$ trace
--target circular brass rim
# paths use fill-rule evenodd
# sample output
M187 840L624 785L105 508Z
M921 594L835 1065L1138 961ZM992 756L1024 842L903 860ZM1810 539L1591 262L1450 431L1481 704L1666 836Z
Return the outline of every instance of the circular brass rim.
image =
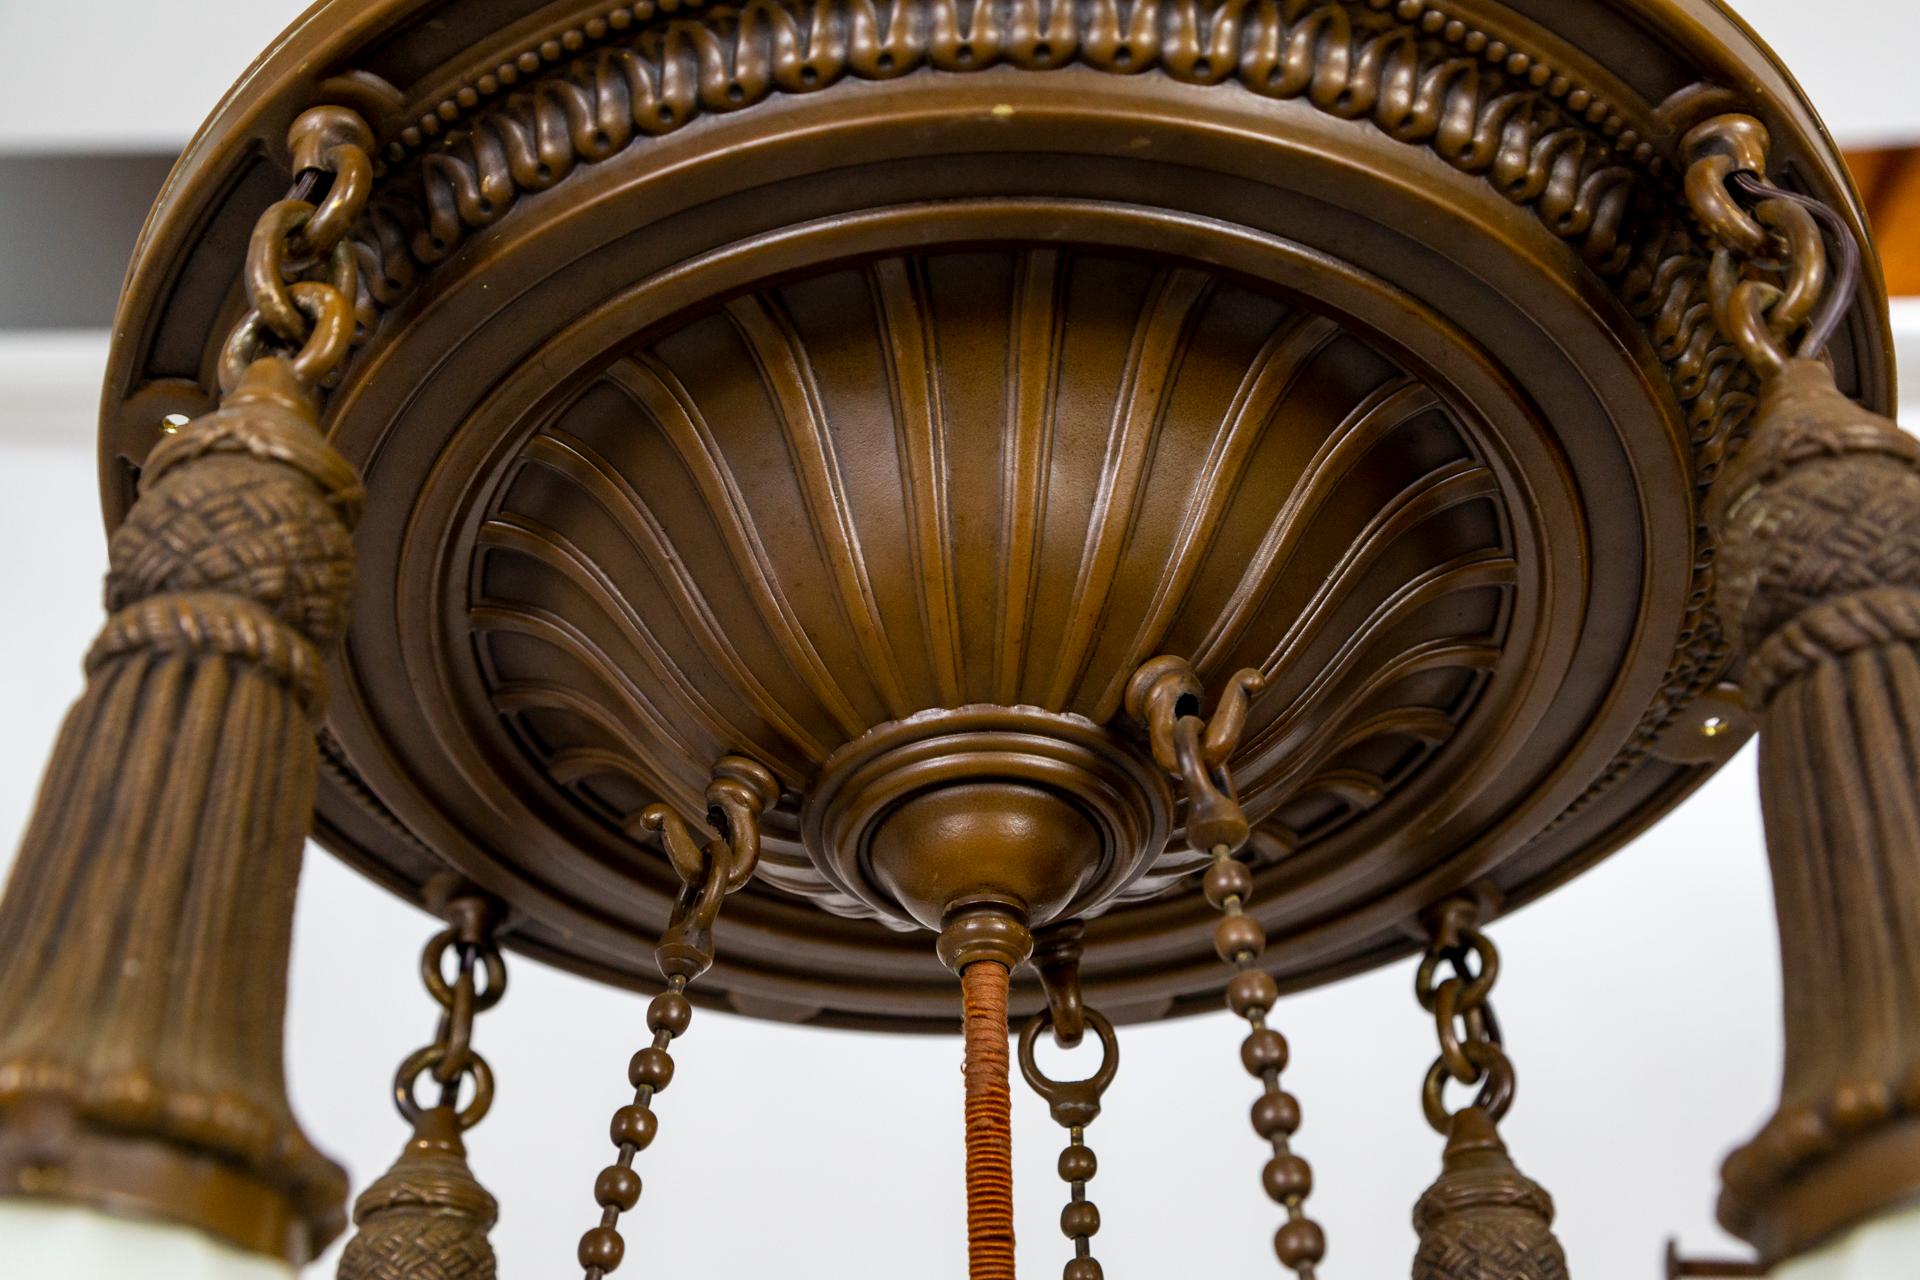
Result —
M887 103L927 125L971 93L984 152L1011 147L1028 114L1072 113L1048 96L1056 82L1078 103L1106 102L1183 141L1198 162L1309 151L1337 201L1372 196L1428 203L1432 218L1508 240L1514 259L1476 262L1477 286L1532 309L1537 285L1562 293L1538 301L1539 336L1565 351L1606 347L1605 370L1582 352L1594 396L1667 402L1669 440L1633 443L1635 468L1670 469L1704 485L1739 418L1735 406L1699 419L1696 399L1713 374L1662 346L1662 326L1685 298L1632 291L1638 265L1609 276L1577 204L1560 210L1520 179L1470 173L1431 136L1393 134L1351 93L1327 93L1319 80L1291 98L1205 86L1234 67L1201 68L1172 37L1139 67L1119 68L1091 46L1041 75L1032 50L994 53L1014 66L982 74L886 79L846 63L804 93L775 86L768 101L728 100L725 84L662 135L602 147L585 134L573 139L566 199L583 219L637 190L642 150L662 180L698 181L701 143L744 150L737 119L823 133L841 102ZM617 49L644 29L692 31L702 12L523 5L510 53L457 2L409 0L405 3L323 6L301 20L196 139L147 226L122 307L103 412L102 480L110 524L120 514L159 415L204 406L209 341L236 307L228 265L206 258L285 184L280 137L295 111L324 96L352 102L378 119L386 184L459 151L461 137L511 97L560 78L571 60ZM1515 903L1547 889L1619 843L1696 785L1745 735L1729 716L1704 747L1699 698L1720 676L1704 601L1712 547L1700 546L1690 590L1665 577L1641 582L1637 634L1618 639L1643 665L1590 710L1583 751L1609 739L1629 745L1601 769L1570 748L1524 803L1497 805L1462 796L1453 823L1458 853L1441 866L1409 867L1390 830L1367 858L1343 863L1330 847L1261 870L1256 892L1283 986L1325 980L1404 952L1408 909L1485 875ZM1477 62L1480 75L1536 90L1579 148L1618 148L1621 170L1656 210L1672 180L1669 151L1690 78L1739 83L1772 132L1783 170L1861 222L1839 158L1790 80L1745 28L1709 0L1576 0L1529 18L1491 0L1398 4L1353 0L1322 7L1405 30L1421 50ZM629 958L663 912L643 902L614 922L479 853L471 833L500 817L485 804L453 817L423 795L394 742L338 719L324 734L320 838L390 886L416 899L450 860L519 907L507 944L623 985L653 985ZM1134 1018L1206 1007L1222 979L1202 952L1166 940L1202 936L1205 913L1171 898L1109 915L1091 930L1089 976L1109 1010ZM466 236L466 245L395 302L390 324L340 391L330 415L343 447L362 463L397 446L386 434L394 388L369 393L373 367L392 358L393 327L426 334L474 287L476 260L506 265L519 226L531 219L559 227L553 199L521 190L512 217ZM936 972L913 969L905 990L821 1007L822 988L768 973L728 972L724 959L713 986L750 1013L891 1026L942 1024L947 1003ZM1892 398L1882 298L1873 273L1836 352L1842 384L1882 409ZM875 944L868 934L817 931L818 917L783 902L765 908L807 966ZM1693 517L1684 478L1670 492L1653 483L1630 518L1645 544L1670 543ZM1386 872L1394 888L1343 919L1318 914L1313 895L1347 877ZM1591 446L1584 428L1529 385L1517 390L1576 453ZM372 649L336 685L336 711L366 707ZM658 870L632 860L607 868L598 889L620 895ZM1577 554L1605 573L1620 533L1592 510L1597 541ZM1511 345L1460 375L1497 385L1519 355ZM979 115L982 86L992 84L1021 120ZM844 136L859 146L895 150L877 121ZM1125 124L1109 120L1111 139L1089 127L1087 147L1122 147ZM1677 635L1668 671L1646 666ZM930 47L915 54L939 64L957 53ZM1572 660L1573 638L1546 627Z

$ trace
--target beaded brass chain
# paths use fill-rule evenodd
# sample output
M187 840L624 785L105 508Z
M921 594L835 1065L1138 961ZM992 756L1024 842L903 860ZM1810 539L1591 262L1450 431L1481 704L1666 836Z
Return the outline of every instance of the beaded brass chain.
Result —
M1085 1130L1100 1114L1102 1097L1116 1075L1120 1051L1111 1021L1083 1003L1078 976L1079 941L1083 927L1076 921L1050 927L1037 938L1034 959L1048 997L1048 1005L1025 1024L1019 1039L1019 1063L1026 1082L1048 1105L1053 1119L1068 1131L1069 1141L1056 1162L1059 1175L1069 1186L1069 1201L1062 1211L1059 1223L1075 1254L1063 1267L1063 1280L1102 1280L1103 1269L1091 1251L1091 1237L1099 1231L1101 1220L1097 1205L1087 1197L1086 1186L1098 1170L1097 1158L1085 1139ZM1057 1081L1047 1076L1037 1063L1035 1049L1041 1034L1051 1032L1062 1047L1072 1048L1088 1028L1094 1032L1102 1048L1101 1062L1091 1076L1078 1081Z
M1215 952L1236 971L1225 992L1229 1010L1246 1020L1250 1030L1241 1047L1242 1064L1263 1086L1250 1114L1254 1131L1270 1144L1271 1155L1262 1172L1263 1187L1288 1215L1273 1237L1276 1257L1302 1280L1312 1280L1327 1247L1323 1230L1303 1209L1312 1188L1312 1168L1290 1148L1301 1119L1298 1099L1281 1088L1280 1079L1289 1057L1289 1043L1265 1021L1279 994L1274 979L1257 964L1266 944L1265 930L1244 911L1254 887L1250 869L1236 857L1249 836L1249 824L1239 804L1227 763L1244 730L1251 696L1264 688L1264 678L1255 670L1242 670L1230 678L1209 720L1199 717L1201 684L1185 658L1159 657L1144 664L1129 682L1126 698L1129 712L1147 728L1156 762L1184 782L1188 802L1186 828L1191 846L1212 856L1202 884L1208 903L1223 914L1214 931Z
M671 863L684 884L654 955L668 986L649 1003L646 1023L654 1039L634 1054L627 1069L634 1100L614 1112L608 1135L617 1148L616 1161L601 1170L594 1182L594 1196L602 1211L600 1222L581 1236L576 1255L586 1280L599 1280L621 1264L626 1244L617 1227L621 1214L637 1206L643 1181L632 1166L636 1155L651 1144L658 1128L652 1100L672 1082L675 1066L668 1045L688 1028L693 1010L684 990L714 962L712 930L725 897L748 884L759 859L761 815L779 800L779 784L765 768L745 757L727 756L716 765L706 793L709 821L720 836L701 847L683 820L664 805L652 805L641 814L644 825L659 832Z

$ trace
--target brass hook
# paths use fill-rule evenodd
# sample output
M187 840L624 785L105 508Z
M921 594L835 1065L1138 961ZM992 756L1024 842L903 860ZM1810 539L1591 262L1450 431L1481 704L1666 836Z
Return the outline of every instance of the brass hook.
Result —
M714 766L706 793L709 823L719 834L702 849L684 820L665 803L650 804L640 815L641 825L659 832L670 862L684 883L656 949L656 959L665 977L692 980L712 965L711 931L725 897L745 886L754 874L760 849L760 816L780 800L780 786L769 770L745 756L727 755Z
M1080 920L1068 920L1036 932L1031 960L1040 977L1047 998L1054 1040L1062 1049L1072 1049L1082 1041L1086 1026L1086 1012L1080 986L1081 944L1085 926Z
M1229 677L1208 720L1200 717L1202 684L1186 658L1167 655L1145 662L1129 681L1125 702L1128 713L1147 728L1154 758L1165 770L1181 778L1188 796L1187 835L1192 848L1209 852L1223 847L1237 852L1249 835L1249 825L1239 802L1227 763L1244 733L1253 695L1265 688L1265 677L1255 668L1242 669Z
M660 802L647 806L640 815L641 826L659 832L671 864L683 882L691 886L702 884L714 868L724 871L728 893L735 892L749 881L757 864L760 842L759 816L779 801L779 783L765 767L746 757L728 754L715 764L705 796L708 806L707 821L719 834L702 848L686 823L670 806Z

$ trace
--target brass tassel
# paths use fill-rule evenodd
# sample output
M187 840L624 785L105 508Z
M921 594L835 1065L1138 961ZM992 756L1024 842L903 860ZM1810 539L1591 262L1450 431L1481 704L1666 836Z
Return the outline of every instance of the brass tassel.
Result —
M1463 1109L1451 1118L1441 1173L1416 1204L1412 1218L1420 1239L1412 1270L1413 1280L1566 1280L1569 1271L1563 1251L1551 1228L1555 1208L1548 1193L1515 1167L1489 1113L1477 1106Z
M495 1280L496 1261L487 1233L497 1219L497 1201L475 1178L468 1165L458 1117L452 1106L437 1106L420 1112L413 1135L390 1170L359 1195L352 1214L356 1231L343 1252L337 1275L340 1280Z
M304 1136L287 1101L281 1060L285 982L295 891L316 783L313 719L324 702L323 651L344 631L352 568L351 529L362 495L354 472L317 431L313 401L283 360L260 359L218 409L152 449L139 499L111 540L107 603L112 612L87 658L87 687L64 722L0 910L0 1186L193 1224L246 1249L304 1264L344 1225L345 1175Z
M1719 541L1717 606L1741 666L1747 706L1760 722L1760 784L1782 945L1786 1069L1779 1107L1759 1133L1726 1160L1719 1217L1769 1261L1792 1256L1850 1225L1920 1194L1920 1155L1908 1134L1920 1109L1920 784L1920 443L1887 419L1847 400L1818 361L1792 359L1770 376L1750 425L1750 437L1709 494L1708 517Z

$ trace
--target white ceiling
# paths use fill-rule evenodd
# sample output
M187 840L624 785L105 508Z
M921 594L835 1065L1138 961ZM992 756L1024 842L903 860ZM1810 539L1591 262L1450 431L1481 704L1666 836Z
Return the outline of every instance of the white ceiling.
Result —
M295 0L90 0L85 6L85 63L67 55L75 44L76 9L48 0L0 1L0 48L14 54L0 86L0 151L178 149L259 51L306 6ZM1912 0L1830 0L1816 7L1803 0L1742 0L1732 4L1785 58L1844 145L1871 145L1920 139L1920 96L1894 91L1911 77L1913 56L1920 45L1920 7Z

